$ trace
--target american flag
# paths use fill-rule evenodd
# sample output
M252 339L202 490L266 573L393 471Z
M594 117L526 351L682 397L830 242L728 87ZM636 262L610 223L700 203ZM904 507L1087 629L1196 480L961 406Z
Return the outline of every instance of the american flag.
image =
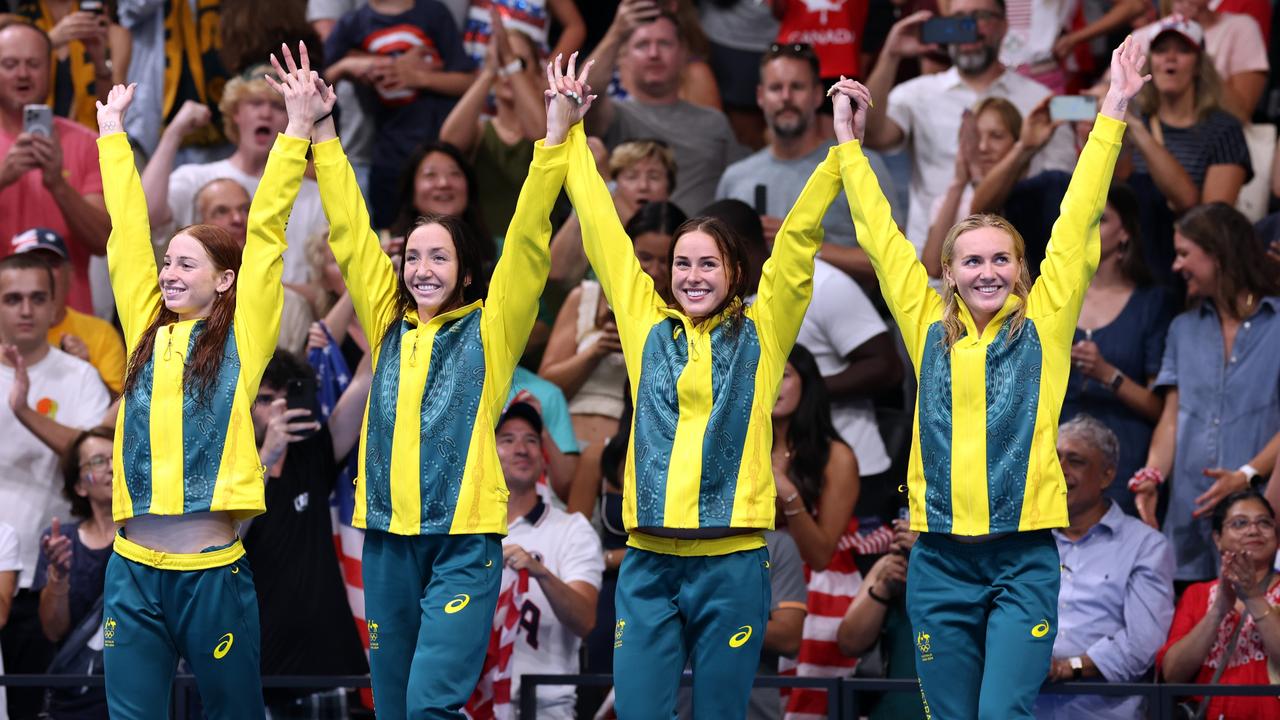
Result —
M512 658L518 632L519 612L529 585L529 576L527 570L514 571L504 568L501 589L495 613L489 644L479 682L462 711L471 720L508 720L513 717L511 704Z

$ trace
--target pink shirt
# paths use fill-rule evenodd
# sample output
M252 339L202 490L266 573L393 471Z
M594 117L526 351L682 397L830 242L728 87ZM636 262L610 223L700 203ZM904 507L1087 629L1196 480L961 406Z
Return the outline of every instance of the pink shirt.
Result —
M41 172L37 169L26 173L16 182L0 191L0 259L11 253L10 241L13 236L32 227L44 227L56 231L66 241L73 270L73 284L68 295L68 306L87 314L93 312L88 273L90 253L70 231L52 195L43 185ZM96 145L96 134L78 123L56 116L53 123L62 149L64 174L71 187L82 195L102 195L103 189ZM0 159L6 155L18 137L0 129Z

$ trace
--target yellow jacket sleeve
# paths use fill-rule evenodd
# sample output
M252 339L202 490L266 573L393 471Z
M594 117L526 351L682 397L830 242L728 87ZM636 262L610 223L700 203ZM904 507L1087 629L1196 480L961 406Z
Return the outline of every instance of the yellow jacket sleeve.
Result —
M359 320L370 340L375 361L379 352L381 336L395 314L398 291L398 278L392 261L382 249L377 236L373 231L363 196L338 138L313 145L318 183L323 207L330 225L329 243L342 274Z
M103 181L104 197L112 227L107 246L107 257L112 289L128 349L132 351L142 334L158 312L161 303L156 262L151 243L151 233L145 195L136 167L134 155L125 133L115 133L98 139L99 159Z
M761 344L772 344L772 349L784 361L795 341L812 296L814 267L814 258L821 246L824 233L821 221L840 189L840 174L836 150L832 147L827 157L814 171L780 227L775 239L771 256L763 266L757 300L747 313L756 320Z
M940 295L930 287L927 271L917 257L915 247L901 232L892 217L890 208L859 142L851 141L838 146L841 174L859 245L867 254L873 265L885 300L899 327L914 365L918 368L920 356L929 325L940 317L942 305Z
M509 379L526 345L538 313L538 300L544 288L550 267L549 242L551 234L550 213L564 183L570 149L567 141L550 148L538 141L500 256L492 274L482 317L482 332L488 369L496 377ZM501 397L496 399L499 404L506 401L505 387Z
M1070 311L1061 317L1062 322L1054 324L1054 330L1067 333L1068 340L1074 330L1082 300L1100 261L1099 223L1106 204L1115 164L1120 151L1126 123L1099 114L1087 143L1080 156L1060 208L1060 214L1053 227L1039 277L1033 286L1028 299L1028 314L1042 322L1065 309Z
M306 152L309 146L309 140L280 134L276 139L249 211L246 239L236 290L237 298L235 317L236 336L242 363L261 360L261 367L250 366L244 369L246 376L258 375L274 352L278 339L283 301L283 254L287 246L285 226L299 189L306 166Z
M635 256L634 248L619 219L611 195L599 174L580 122L572 128L569 135L569 165L566 184L568 194L581 223L584 250L601 283L602 288L615 314L626 365L634 388L638 380L644 343L651 327L663 317L661 309L665 304Z

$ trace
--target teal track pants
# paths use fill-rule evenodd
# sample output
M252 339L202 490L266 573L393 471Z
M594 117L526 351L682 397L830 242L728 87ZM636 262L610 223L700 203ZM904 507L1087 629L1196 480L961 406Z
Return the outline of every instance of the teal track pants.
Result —
M463 718L460 711L478 682L489 642L501 581L503 562L501 539L496 535L438 535L404 536L369 529L365 538L362 563L370 647L370 667L377 720Z
M963 543L935 533L922 533L910 554L907 587L907 607L916 643L916 665L928 716L936 720L1009 720L1033 718L1033 706L1048 673L1057 627L1057 599L1060 581L1059 555L1051 532L1045 530L1017 533L982 543Z
M225 566L199 570L161 569L112 553L106 570L103 611L104 667L109 714L113 720L159 720L169 717L172 682L179 657L185 658L195 676L206 716L212 720L260 720L265 714L261 685L259 612L251 572L245 555Z
M675 556L628 548L620 572L616 595L614 674L617 713L620 720L646 720L674 717L680 677L688 661L693 669L693 717L735 720L744 717L752 685L759 663L771 600L767 547L716 556Z

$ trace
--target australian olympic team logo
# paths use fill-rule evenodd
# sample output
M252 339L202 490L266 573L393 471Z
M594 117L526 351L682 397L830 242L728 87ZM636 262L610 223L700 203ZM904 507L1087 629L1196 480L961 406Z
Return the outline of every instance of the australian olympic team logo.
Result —
M378 649L379 624L371 619L367 621L367 631L369 642L369 646L370 650L374 650Z
M921 631L917 633L916 640L916 644L920 654L921 660L926 662L931 661L934 657L931 652L931 637L929 633Z
M109 616L104 619L103 630L104 647L115 647L114 638L116 634L117 622L114 618Z
M626 620L620 619L616 621L615 630L615 643L614 647L617 648L622 646L623 634L626 624Z

